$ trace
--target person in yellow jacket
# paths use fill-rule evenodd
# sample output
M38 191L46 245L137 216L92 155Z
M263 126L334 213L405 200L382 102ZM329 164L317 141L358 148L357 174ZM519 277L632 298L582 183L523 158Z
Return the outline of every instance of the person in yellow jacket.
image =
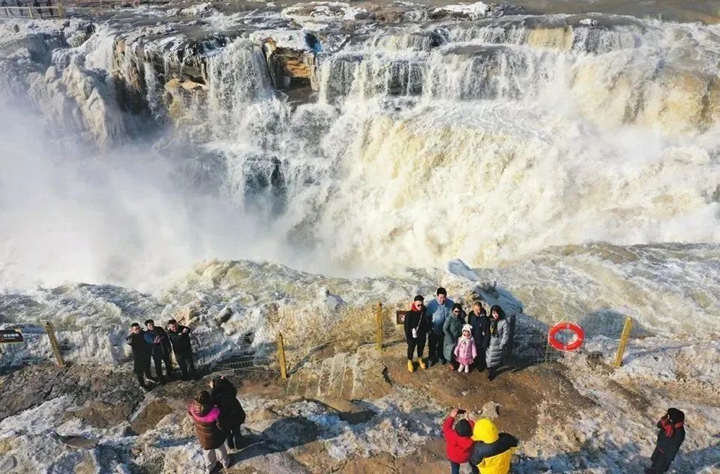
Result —
M507 433L499 433L497 426L491 420L483 418L479 420L475 423L472 438L475 442L470 462L478 467L481 474L509 474L513 455L517 447L519 442L517 438Z

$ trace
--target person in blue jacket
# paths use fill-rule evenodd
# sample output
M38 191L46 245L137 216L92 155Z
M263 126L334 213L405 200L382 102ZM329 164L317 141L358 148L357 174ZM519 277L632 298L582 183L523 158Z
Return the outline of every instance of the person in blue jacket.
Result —
M444 338L443 326L446 320L450 315L454 303L451 299L447 298L447 291L442 286L436 290L436 299L430 302L427 306L425 314L432 330L428 333L429 353L429 357L428 362L430 366L440 361L442 365L446 365L447 361L443 354Z

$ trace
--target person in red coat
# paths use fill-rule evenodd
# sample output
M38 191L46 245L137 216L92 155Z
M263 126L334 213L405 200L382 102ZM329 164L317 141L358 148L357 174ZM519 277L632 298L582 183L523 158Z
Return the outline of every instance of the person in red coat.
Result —
M465 419L455 422L459 410L455 407L445 421L443 427L443 435L446 441L446 450L447 456L451 463L451 474L459 474L461 464L470 462L471 455L473 451L474 443L472 439L473 427L473 422ZM477 466L470 464L473 474L479 474L479 470Z

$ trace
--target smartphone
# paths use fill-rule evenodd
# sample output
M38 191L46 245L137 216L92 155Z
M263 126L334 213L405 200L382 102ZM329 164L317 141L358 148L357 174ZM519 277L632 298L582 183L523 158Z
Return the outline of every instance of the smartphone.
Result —
M466 410L464 409L458 409L457 412L458 415L465 414L466 412Z

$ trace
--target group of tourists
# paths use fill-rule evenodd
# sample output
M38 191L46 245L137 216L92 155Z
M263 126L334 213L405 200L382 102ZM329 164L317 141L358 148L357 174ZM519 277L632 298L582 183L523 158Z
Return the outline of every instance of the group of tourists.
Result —
M488 380L493 380L497 374L497 370L512 353L515 325L515 314L508 316L498 304L491 307L489 317L482 300L474 301L470 314L465 313L461 304L455 303L447 297L447 291L441 287L436 290L436 298L425 307L423 295L415 296L410 311L405 314L404 329L407 345L407 367L410 372L415 372L415 363L414 354L417 354L419 368L424 369L437 363L448 365L451 370L467 373L474 367L481 372L488 368ZM426 340L429 346L429 356L426 364L423 356Z
M239 450L242 446L242 436L239 428L245 420L246 415L237 397L237 388L225 376L217 376L210 381L210 391L203 390L197 394L188 408L188 412L193 420L199 444L203 450L206 473L214 472L218 462L226 469L231 465L227 448Z
M161 327L155 325L153 319L149 319L145 322L146 330L142 329L138 323L133 323L130 328L131 332L126 339L132 350L134 365L134 372L141 387L147 390L151 388L144 379L157 383L163 383L173 379L173 367L171 355L174 354L182 373L183 381L196 377L196 373L193 358L190 336L191 330L186 326L178 324L176 320L172 319L168 321L167 331ZM155 377L151 373L151 360L154 361L155 371ZM164 362L166 373L164 376L162 368Z

